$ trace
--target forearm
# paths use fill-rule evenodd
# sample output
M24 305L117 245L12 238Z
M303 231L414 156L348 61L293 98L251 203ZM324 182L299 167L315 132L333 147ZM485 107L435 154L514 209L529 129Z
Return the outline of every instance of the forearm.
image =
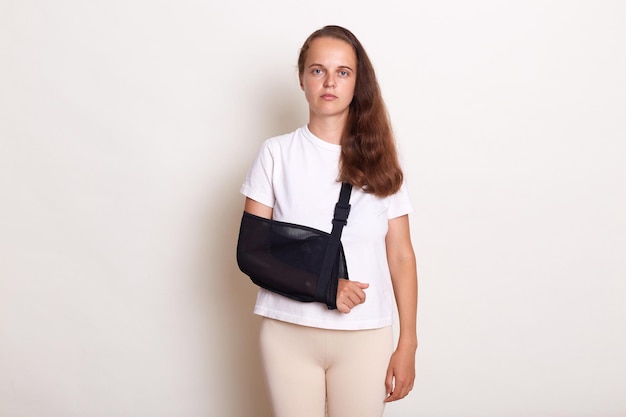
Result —
M392 402L405 397L413 388L415 377L415 356L418 344L416 327L417 317L417 278L415 257L409 239L405 238L401 240L404 244L392 246L397 250L388 251L392 256L388 256L391 277L398 309L400 330L398 344L390 360L386 376L385 383L388 395L384 402Z
M415 255L410 255L402 259L390 263L390 269L399 318L399 334L398 347L416 350L418 345L417 332L417 309L418 287Z

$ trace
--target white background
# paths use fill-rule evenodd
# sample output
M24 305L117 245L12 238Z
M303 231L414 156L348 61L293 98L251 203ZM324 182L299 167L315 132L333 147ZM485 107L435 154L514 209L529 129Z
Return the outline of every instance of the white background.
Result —
M626 415L626 29L626 4L622 1L393 1L291 2L275 0L230 2L129 0L83 1L1 0L0 19L0 417L270 417L256 348L259 319L251 314L256 289L236 266L234 254L243 201L238 188L262 140L305 124L308 110L296 80L296 55L307 34L326 24L344 24L361 39L374 62L407 168L406 174L416 211L411 220L420 276L419 348L416 386L409 398L387 406L386 416L471 417L622 417Z

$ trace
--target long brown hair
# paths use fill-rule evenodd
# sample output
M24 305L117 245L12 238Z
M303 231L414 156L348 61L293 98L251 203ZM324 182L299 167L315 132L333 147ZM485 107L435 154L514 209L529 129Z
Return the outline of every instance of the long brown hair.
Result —
M298 60L298 71L302 77L306 58L312 40L322 37L329 37L345 41L354 49L357 60L357 72L354 96L349 108L348 119L341 139L341 156L339 180L347 182L379 197L386 197L398 191L403 181L403 173L399 163L394 137L389 117L372 64L364 48L353 33L341 26L326 26L310 34L301 49Z

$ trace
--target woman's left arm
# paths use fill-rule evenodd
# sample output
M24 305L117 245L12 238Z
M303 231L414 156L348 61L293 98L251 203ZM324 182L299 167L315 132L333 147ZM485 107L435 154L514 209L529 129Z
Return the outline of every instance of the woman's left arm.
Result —
M399 338L397 347L390 359L385 382L388 394L385 402L395 401L405 397L413 388L415 376L415 356L418 344L416 327L417 315L417 295L418 289L416 260L411 241L408 214L389 220L389 226L386 238L387 255L395 297L398 309L399 321Z

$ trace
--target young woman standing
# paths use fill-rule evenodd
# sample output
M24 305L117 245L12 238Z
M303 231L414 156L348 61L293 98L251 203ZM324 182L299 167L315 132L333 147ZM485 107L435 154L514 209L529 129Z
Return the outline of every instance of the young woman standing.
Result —
M411 243L408 214L413 210L405 185L390 123L373 67L362 45L350 31L338 26L326 26L310 35L301 48L298 64L300 84L309 106L309 123L293 132L266 140L248 173L240 191L246 196L245 211L266 218L303 225L330 232L332 213L342 182L352 183L351 208L348 224L343 230L342 242L351 279L339 279L336 310L329 310L323 303L302 303L260 288L254 312L264 317L260 337L261 353L272 406L276 417L323 417L327 411L329 417L381 417L385 403L405 397L413 387L415 375L417 288L416 260ZM399 340L394 350L392 327L394 298L399 316Z

